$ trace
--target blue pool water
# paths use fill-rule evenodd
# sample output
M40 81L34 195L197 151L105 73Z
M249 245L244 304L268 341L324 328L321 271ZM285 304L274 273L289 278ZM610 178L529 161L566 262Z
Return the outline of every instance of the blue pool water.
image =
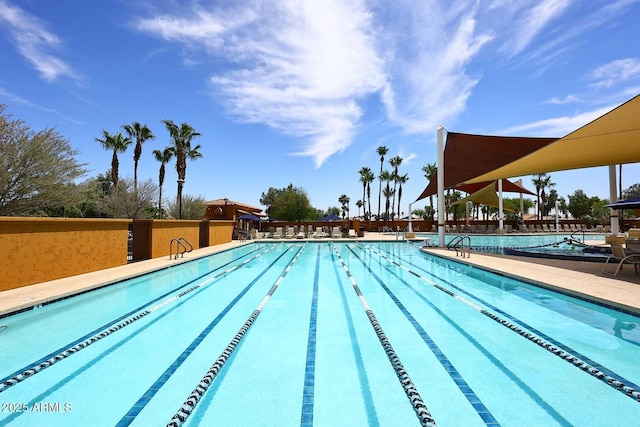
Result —
M8 317L0 319L0 425L112 425L331 426L409 426L413 425L464 426L582 425L599 426L626 424L640 416L640 337L639 318L420 252L416 246L400 242L275 242L250 244Z

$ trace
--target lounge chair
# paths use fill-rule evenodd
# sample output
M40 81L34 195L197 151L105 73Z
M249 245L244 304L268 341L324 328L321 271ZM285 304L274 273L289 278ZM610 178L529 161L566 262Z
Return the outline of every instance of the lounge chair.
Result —
M638 273L638 265L640 265L640 252L632 252L626 251L624 247L619 243L615 242L611 242L610 244L612 252L612 255L608 257L603 268L602 273L611 274L616 277L619 271L625 263L633 264L634 266L636 276ZM608 265L611 260L614 260L619 263L614 273L612 273L605 271Z
M357 238L357 233L356 235L355 229L349 229L348 233L348 237L351 238Z
M331 237L334 238L340 238L342 237L342 233L340 229L341 228L337 226L332 228Z
M322 227L320 226L315 228L317 229L316 230L314 234L314 238L322 238L324 237L324 233Z
M315 237L314 234L313 230L313 226L312 225L308 225L307 230L307 238L310 238Z
M295 230L291 227L287 227L289 226L285 227L285 238L288 239L292 238L295 236L294 231Z
M281 239L283 236L283 231L282 227L276 227L275 231L272 236L275 239Z

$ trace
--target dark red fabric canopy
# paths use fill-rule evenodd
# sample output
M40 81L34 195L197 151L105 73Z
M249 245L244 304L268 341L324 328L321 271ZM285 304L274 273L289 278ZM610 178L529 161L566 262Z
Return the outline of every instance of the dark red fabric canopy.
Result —
M558 138L512 137L479 135L448 132L444 153L445 168L444 173L444 189L453 188L465 191L460 185L466 181L496 169L533 152L557 140ZM437 177L434 177L416 201L437 193ZM503 181L503 191L522 192L523 188L518 186L518 190L506 190L507 181ZM491 182L485 182L485 186Z

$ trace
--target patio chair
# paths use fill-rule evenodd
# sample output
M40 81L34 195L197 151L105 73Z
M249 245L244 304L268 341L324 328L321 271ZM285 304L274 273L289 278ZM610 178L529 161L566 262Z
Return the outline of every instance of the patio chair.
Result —
M275 231L272 236L274 238L279 239L283 237L283 231L282 227L276 227Z
M293 233L295 233L294 229L292 227L286 226L285 229L285 238L288 239L292 238L296 235Z
M335 226L332 231L331 233L331 237L334 238L340 238L342 237L342 233L340 229L340 227Z
M357 236L356 231L355 233L355 229L349 229L348 233L348 237L351 238L356 238Z
M615 242L611 242L610 244L612 252L612 255L608 257L603 268L602 273L610 274L616 277L619 271L625 263L632 264L634 267L636 276L638 273L638 265L640 265L640 252L630 252L626 251L624 247L619 243ZM616 269L614 273L609 272L605 271L608 265L611 260L615 260L618 264Z
M324 236L323 228L321 226L317 226L319 227L316 227L316 230L314 234L314 238L323 238Z

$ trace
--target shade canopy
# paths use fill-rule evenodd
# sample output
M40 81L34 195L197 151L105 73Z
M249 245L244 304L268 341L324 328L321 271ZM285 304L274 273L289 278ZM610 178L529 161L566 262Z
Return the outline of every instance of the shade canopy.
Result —
M450 188L471 194L476 192L485 187L493 183L495 189L498 190L498 180L486 182L469 184L464 184ZM502 192L512 192L524 194L534 195L536 194L517 183L512 182L506 179L502 179ZM437 194L437 179L435 176L432 180L421 194L417 200L420 200L431 195Z
M607 205L605 206L615 209L633 209L635 210L640 209L640 197L634 197L636 198L632 198L615 202Z
M451 203L452 206L462 204L471 201L475 203L486 205L494 207L499 207L499 198L492 183L489 184L475 192L464 198ZM503 207L503 210L513 212L513 210L509 209Z
M478 176L494 170L550 144L558 139L555 138L514 137L479 135L448 132L444 152L444 189L453 188L459 189L460 185ZM437 193L437 178L434 176L428 185L416 201ZM487 185L496 179L486 179ZM474 183L482 182L474 180Z
M247 213L238 217L238 220L246 220L259 221L260 219L261 218L257 216L249 213Z
M466 183L482 182L502 178L537 174L564 170L640 162L640 94L584 126L560 139L516 160L487 172L465 180Z
M332 214L331 214L320 219L320 221L326 222L327 221L337 221L341 219L338 215Z

